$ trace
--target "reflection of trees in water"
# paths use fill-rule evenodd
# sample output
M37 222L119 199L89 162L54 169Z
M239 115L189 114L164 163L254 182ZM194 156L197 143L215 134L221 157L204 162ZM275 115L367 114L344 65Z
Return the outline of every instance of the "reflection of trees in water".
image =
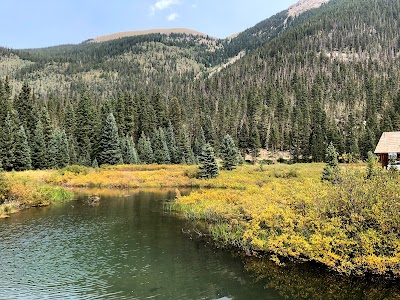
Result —
M347 299L351 300L355 299L376 300L383 299L387 300L400 299L400 281L386 281L382 279L365 279L340 276L315 265L307 263L302 264L288 263L283 266L278 266L267 258L261 259L247 257L244 259L245 269L255 275L256 281L265 281L266 287L274 289L282 296L288 299L314 299L329 300L338 299L342 300Z

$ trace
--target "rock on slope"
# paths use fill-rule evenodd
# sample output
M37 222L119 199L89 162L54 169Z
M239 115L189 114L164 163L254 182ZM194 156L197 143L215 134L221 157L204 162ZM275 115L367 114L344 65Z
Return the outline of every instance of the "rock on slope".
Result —
M317 8L321 6L321 5L330 1L331 0L300 0L300 1L293 5L288 9L288 16L291 17L295 17L311 9Z

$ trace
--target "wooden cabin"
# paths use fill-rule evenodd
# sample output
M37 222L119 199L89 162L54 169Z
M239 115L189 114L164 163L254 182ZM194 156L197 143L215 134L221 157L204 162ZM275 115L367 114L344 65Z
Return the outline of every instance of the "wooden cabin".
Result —
M380 159L382 164L382 167L387 167L390 158L393 157L397 160L399 158L400 154L400 132L384 132L381 137L379 142L374 152L375 154L380 155Z

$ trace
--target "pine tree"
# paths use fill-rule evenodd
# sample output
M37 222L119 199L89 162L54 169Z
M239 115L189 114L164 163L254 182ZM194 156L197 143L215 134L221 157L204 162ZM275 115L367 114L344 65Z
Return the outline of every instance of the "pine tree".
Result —
M121 148L124 164L137 164L138 162L138 155L134 144L133 139L131 136L127 136L121 140Z
M63 118L63 128L66 134L68 142L69 147L69 151L70 163L75 165L78 161L77 160L77 145L75 133L76 133L76 117L74 109L71 103L69 102L68 102Z
M240 129L239 134L239 147L242 153L242 155L244 158L247 153L249 148L249 128L247 124L247 122L244 122Z
M34 127L37 122L37 118L35 118L35 112L33 98L31 95L31 90L27 83L24 83L21 90L20 94L16 98L14 102L14 107L18 113L18 117L20 121L20 124L24 126L24 130L27 137L33 135Z
M106 122L103 127L98 150L98 155L97 157L100 164L105 164L116 165L122 163L122 157L120 145L120 140L119 138L117 125L114 117L111 112L107 117Z
M10 112L7 112L6 118L4 124L0 129L0 149L1 151L0 156L2 159L2 166L5 171L9 171L13 170L15 162L15 139L16 123L12 116Z
M56 130L54 131L53 132L49 143L48 154L48 167L51 168L58 168L58 164L59 146L59 140L58 131Z
M199 132L196 136L194 141L193 150L194 155L197 157L201 154L202 148L206 143L206 140L203 128L201 126Z
M85 152L87 153L81 155L78 160L78 164L81 165L89 167L91 166L91 156L89 152Z
M152 147L150 139L142 132L142 134L138 142L138 154L140 162L140 163L147 164L152 164L154 161L154 156Z
M310 145L310 153L314 162L319 162L323 161L326 142L326 115L322 108L321 103L315 103L312 112L311 124Z
M249 150L252 157L253 163L255 165L261 146L260 138L257 126L253 121L250 133L249 142Z
M44 169L47 167L48 163L47 146L45 141L43 124L40 118L38 122L37 122L35 130L33 136L33 142L31 146L32 152L31 158L32 160L32 165L33 169Z
M178 149L179 156L181 160L180 161L181 164L189 164L187 165L194 164L196 161L193 151L191 147L190 139L188 134L187 133L186 128L182 128L179 136Z
M136 138L137 136L137 126L136 122L137 116L137 108L134 97L126 93L125 98L125 116L124 114L125 119L126 133L131 136Z
M70 159L69 142L66 134L64 130L61 130L60 134L59 132L59 153L58 164L59 168L63 168L69 165L70 163Z
M95 158L92 163L92 167L95 168L99 168L99 166L96 158Z
M153 140L154 142L152 143L153 147L154 153L155 162L159 164L170 164L171 160L165 134L163 129L161 127L153 133Z
M235 166L237 166L239 162L240 156L239 151L236 146L231 136L229 134L225 136L223 141L220 147L220 153L223 163L223 168L227 170L233 170Z
M92 108L91 102L87 93L85 92L80 98L76 112L76 132L75 132L77 147L77 151L81 161L86 157L91 155L96 141L97 136L96 131L97 127L95 125L95 113ZM89 165L91 164L91 160L88 161Z
M48 164L50 168L61 168L65 167L70 164L69 147L68 140L64 130L61 130L57 128L53 131L49 145L49 160Z
M199 158L200 165L199 170L199 174L201 178L203 178L208 179L217 177L219 174L219 169L217 161L213 149L209 143L208 143L203 146L202 152Z
M335 148L331 142L326 151L326 165L322 173L322 178L320 178L324 181L330 181L330 182L335 184L340 182L341 178L341 174L340 169L338 163L338 154Z
M180 160L178 153L178 149L173 125L172 124L170 120L168 126L166 133L166 138L167 146L169 151L171 162L171 163L175 164L179 164Z
M15 146L14 153L15 161L13 165L14 169L14 170L19 171L29 170L32 168L31 159L31 150L29 146L27 137L23 125L21 125L15 136Z

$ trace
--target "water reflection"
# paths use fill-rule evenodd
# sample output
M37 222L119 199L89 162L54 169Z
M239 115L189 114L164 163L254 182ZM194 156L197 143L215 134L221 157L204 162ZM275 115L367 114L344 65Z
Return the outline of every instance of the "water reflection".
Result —
M222 251L218 251L199 241L190 240L181 230L188 224L171 215L163 213L162 205L165 200L174 198L175 191L168 191L123 193L123 197L110 196L105 193L100 195L99 206L89 206L82 200L41 209L33 209L16 214L0 223L1 240L0 245L0 266L2 273L0 277L0 299L206 299L275 299L276 294L273 290L266 294L262 284L252 283L252 278L244 273L241 261ZM81 200L88 197L84 195Z
M267 258L248 258L243 258L245 269L253 274L257 282L262 282L266 288L276 290L280 295L286 299L305 299L328 300L360 299L371 300L377 300L381 299L390 300L400 299L400 288L399 281L391 281L372 279L352 278L338 275L314 264L287 263L283 266L278 266Z
M267 260L240 256L236 253L217 249L203 240L193 229L194 225L163 211L163 203L175 197L175 190L129 191L117 191L91 190L82 195L79 201L24 211L0 222L0 299L211 299L215 300L266 299L400 299L400 288L397 282L374 281L345 278L307 264L287 264L282 268ZM90 195L96 195L100 198L98 206L88 205L84 200Z

